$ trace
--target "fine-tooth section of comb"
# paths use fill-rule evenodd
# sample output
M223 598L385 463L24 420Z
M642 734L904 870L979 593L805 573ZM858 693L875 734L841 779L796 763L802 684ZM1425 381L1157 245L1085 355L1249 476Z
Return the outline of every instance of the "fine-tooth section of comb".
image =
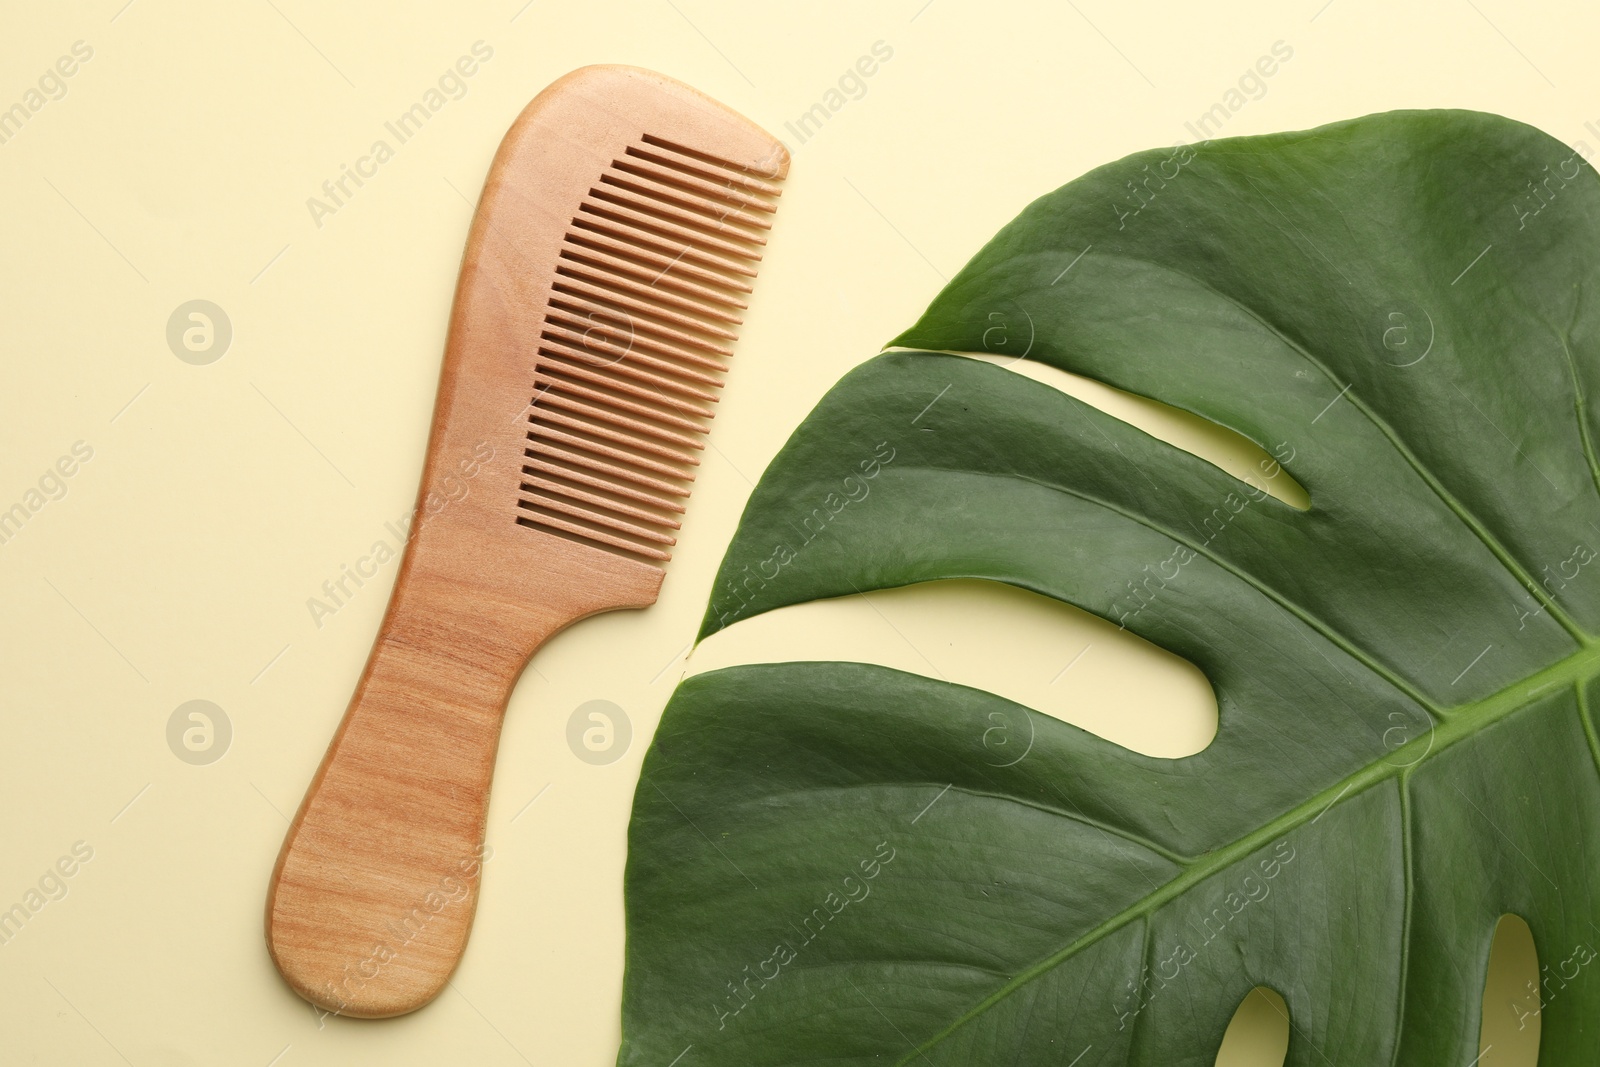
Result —
M781 186L737 164L645 133L612 161L583 199L564 236L544 314L536 355L523 473L515 516L518 524L628 557L663 564L668 561L723 379Z

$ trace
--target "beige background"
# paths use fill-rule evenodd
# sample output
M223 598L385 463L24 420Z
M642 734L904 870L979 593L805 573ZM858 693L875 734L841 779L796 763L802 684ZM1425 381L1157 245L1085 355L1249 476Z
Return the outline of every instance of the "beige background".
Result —
M1600 14L1575 2L1307 0L1216 5L1008 4L945 0L763 6L695 0L560 4L548 0L327 6L301 0L9 4L0 38L0 108L11 104L80 39L94 54L0 151L6 387L0 397L0 510L18 501L79 440L94 455L0 552L4 733L0 746L0 908L11 905L80 840L94 856L0 953L0 1051L8 1064L610 1064L618 1037L625 826L638 765L670 689L684 673L733 662L823 656L870 660L996 690L1150 752L1194 751L1209 736L1214 708L1198 672L1072 610L1020 593L954 585L806 607L742 625L684 656L750 484L825 388L910 321L970 253L1032 198L1125 152L1173 142L1280 39L1295 54L1224 127L1227 135L1300 128L1392 107L1455 106L1497 111L1600 147L1600 76L1591 60ZM604 61L643 64L693 83L791 141L794 168L689 521L657 607L586 621L545 648L513 697L503 743L477 934L449 992L419 1014L380 1024L318 1019L275 976L260 939L265 883L283 832L350 693L395 574L392 564L318 629L305 602L407 511L416 485L454 276L476 192L500 136L525 101L568 68ZM304 203L480 39L494 58L336 214L315 225ZM180 363L165 343L168 315L194 297L215 301L233 322L232 347L207 367ZM633 744L610 766L581 763L565 743L567 716L590 699L614 700L632 720ZM168 751L167 718L191 698L219 704L234 730L223 759L194 767ZM804 145L785 130L880 40L894 56ZM1271 1064L1284 1022L1258 997L1231 1062ZM1227 444L1079 382L1070 387L1207 454ZM1513 1035L1493 1038L1485 1067L1520 1063ZM1489 1015L1510 1022L1515 970Z

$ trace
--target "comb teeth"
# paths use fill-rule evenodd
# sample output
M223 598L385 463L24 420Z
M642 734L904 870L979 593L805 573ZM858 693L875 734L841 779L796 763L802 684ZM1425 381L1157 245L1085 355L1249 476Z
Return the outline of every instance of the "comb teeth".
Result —
M567 228L545 312L536 357L534 389L516 523L625 556L661 564L667 563L721 385L781 187L740 165L645 134L602 172Z

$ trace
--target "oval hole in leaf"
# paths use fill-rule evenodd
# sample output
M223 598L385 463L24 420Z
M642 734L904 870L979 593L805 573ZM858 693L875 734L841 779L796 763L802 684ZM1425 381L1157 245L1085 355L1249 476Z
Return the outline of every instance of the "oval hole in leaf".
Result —
M1534 1067L1538 1060L1541 1014L1539 988L1539 961L1531 931L1525 920L1514 914L1505 914L1497 923L1489 960L1483 998L1479 1053L1485 1067Z
M1310 508L1310 495L1269 452L1235 431L1187 411L1138 394L1126 392L1090 378L1075 375L1036 361L978 353L955 353L1001 366L1065 393L1170 444L1211 463L1237 479L1266 492L1282 502L1302 511Z
M1218 716L1215 694L1203 673L1195 665L1094 615L1040 594L999 583L976 580L945 580L784 607L740 622L705 639L686 664L689 675L736 664L785 660L841 660L872 663L988 691L1070 723L1124 747L1153 757L1178 758L1202 751L1216 735Z
M1215 1067L1282 1067L1287 1054L1290 1025L1287 1006L1279 994L1263 985L1250 991L1242 1000L1226 1030L1215 1063Z

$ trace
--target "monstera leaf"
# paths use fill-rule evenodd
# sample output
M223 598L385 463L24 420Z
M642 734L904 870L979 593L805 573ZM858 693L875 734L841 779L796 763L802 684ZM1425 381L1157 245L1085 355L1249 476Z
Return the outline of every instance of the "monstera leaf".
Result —
M1474 1062L1493 930L1507 912L1528 920L1542 965L1542 1065L1600 1063L1599 747L1593 718L1600 665L1600 472L1594 392L1600 380L1600 183L1579 152L1510 119L1451 111L1383 114L1303 132L1144 152L1092 172L1031 205L971 262L895 346L1023 356L1197 413L1262 446L1261 480L1287 472L1310 496L1301 511L1064 394L988 362L918 350L881 354L844 378L805 420L758 485L717 579L704 634L781 605L939 579L988 578L1079 606L1195 663L1214 686L1220 726L1208 748L1182 759L1149 758L982 691L856 663L790 663L733 668L688 679L666 708L635 793L628 875L623 1065L1210 1065L1237 1004L1256 985L1278 991L1290 1013L1289 1065L1456 1065Z

